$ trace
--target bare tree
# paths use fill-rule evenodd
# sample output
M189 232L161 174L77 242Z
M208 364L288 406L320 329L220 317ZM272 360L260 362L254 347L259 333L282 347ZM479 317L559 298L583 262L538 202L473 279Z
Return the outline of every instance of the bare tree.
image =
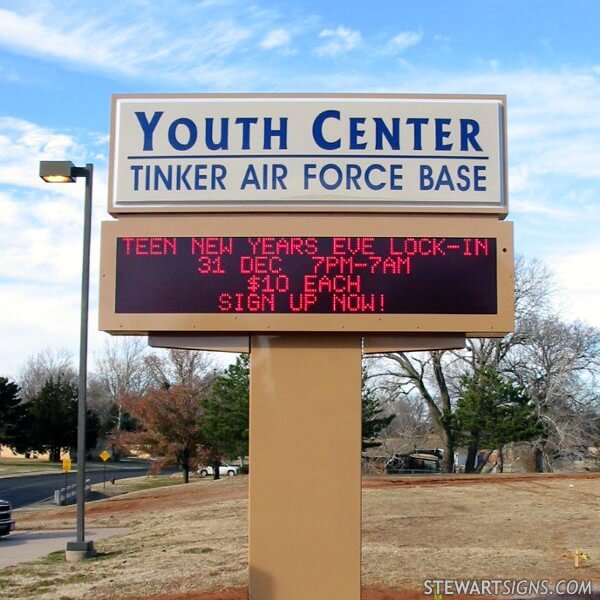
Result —
M208 374L214 373L216 369L213 357L210 353L192 350L170 349L166 351L155 352L146 356L145 365L148 372L149 384L154 388L167 387L173 385L202 386Z
M72 354L66 349L53 350L48 347L34 355L29 356L21 369L19 377L19 384L21 388L21 396L25 401L29 401L39 393L46 382L50 380L56 381L59 379L64 382L76 384L77 378L77 372L72 362Z
M122 400L125 395L143 394L148 386L148 379L145 358L147 351L147 347L144 340L136 337L116 337L108 339L95 357L95 371L90 380L90 406L99 416L103 425L113 427L116 432L123 431L123 421L126 415Z
M545 426L545 435L539 438L535 444L536 470L551 469L555 458L568 454L583 452L586 447L599 445L600 439L600 409L597 383L600 370L600 330L582 322L564 323L555 314L544 317L534 315L529 317L523 325L527 341L507 357L506 367L527 390L535 401L540 420Z
M416 394L426 406L434 429L440 438L444 453L442 467L445 472L451 472L453 468L454 446L454 437L452 427L452 400L451 387L445 373L446 366L458 360L449 351L433 351L416 353L396 352L375 356L372 367L374 376L383 377L392 388L402 395L412 397Z
M465 373L472 373L487 367L492 367L501 371L510 372L510 367L505 364L509 355L516 348L528 343L530 336L530 328L528 324L532 319L539 318L552 312L552 300L557 290L552 273L546 265L537 259L527 260L520 256L515 259L515 330L502 337L492 338L467 338L465 351L453 352L464 364L458 365L459 374Z
M491 367L523 383L538 403L540 414L558 439L574 441L579 435L580 426L571 427L574 405L589 404L591 389L589 383L597 374L598 354L597 330L580 324L565 325L552 313L551 300L556 289L549 269L541 262L518 258L516 262L515 300L516 324L515 331L502 338L468 339L464 351L438 351L414 353L396 352L374 356L370 363L370 377L381 377L399 393L407 395L417 395L426 407L433 426L440 438L444 449L443 470L448 473L452 470L455 443L452 418L462 375L473 373L484 368ZM544 382L542 391L534 392L540 381ZM558 330L554 335L550 335L552 323ZM565 407L565 398L570 398L568 411ZM540 326L547 322L547 331ZM566 436L568 428L574 430ZM554 411L558 411L559 415L552 416Z
M432 429L424 403L416 396L408 396L398 392L394 389L392 381L392 386L381 392L388 407L388 414L395 414L395 419L380 433L379 437L381 453L387 457L392 456L397 453L406 453L414 451L417 447L423 447Z

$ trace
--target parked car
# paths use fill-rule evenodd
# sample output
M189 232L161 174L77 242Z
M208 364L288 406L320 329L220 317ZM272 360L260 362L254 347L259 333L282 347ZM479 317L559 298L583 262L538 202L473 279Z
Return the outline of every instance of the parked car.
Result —
M12 519L11 504L7 501L0 499L0 536L8 535L15 527L15 523Z
M239 474L240 470L240 466L231 465L227 463L221 463L219 470L219 476L227 476L231 477ZM205 466L198 469L198 473L200 477L214 476L214 471L212 466Z
M432 450L416 450L412 453L403 454L397 453L386 463L385 468L387 474L406 474L429 473L439 473L441 470L441 460L442 456L441 451L436 449Z

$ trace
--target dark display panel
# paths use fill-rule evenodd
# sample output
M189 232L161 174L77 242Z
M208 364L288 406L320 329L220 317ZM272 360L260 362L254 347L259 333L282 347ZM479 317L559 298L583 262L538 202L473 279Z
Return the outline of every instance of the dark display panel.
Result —
M276 237L117 237L115 313L300 314L497 314L497 244L495 238L389 237L337 237L284 236Z

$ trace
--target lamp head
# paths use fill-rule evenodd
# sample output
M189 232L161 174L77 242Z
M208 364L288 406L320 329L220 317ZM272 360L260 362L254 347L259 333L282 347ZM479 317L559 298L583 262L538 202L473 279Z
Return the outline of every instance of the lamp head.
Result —
M74 171L76 167L71 161L40 161L40 176L46 183L67 183L75 181L76 176Z

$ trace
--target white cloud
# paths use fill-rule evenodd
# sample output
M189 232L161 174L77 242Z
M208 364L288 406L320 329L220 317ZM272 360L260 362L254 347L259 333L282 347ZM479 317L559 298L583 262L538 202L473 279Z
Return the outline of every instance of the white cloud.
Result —
M17 219L18 207L17 203L8 195L0 192L0 226L5 225L9 226L15 223Z
M268 50L285 46L291 41L291 34L285 29L280 28L269 31L260 44L261 48Z
M134 43L147 36L154 37L157 32L145 31L140 25L124 27L106 25L93 20L81 21L79 25L72 17L64 19L66 11L59 21L49 18L51 16L41 11L25 15L0 8L0 43L6 47L29 54L53 57L76 63L85 63L98 67L103 67L114 62L112 69L119 70L130 75L139 65L140 60L133 49ZM128 45L132 50L127 51Z
M319 38L327 41L315 49L316 54L320 56L335 56L352 51L361 43L361 35L359 31L350 29L343 26L339 26L335 29L323 29L319 34Z
M600 179L600 146L597 139L590 136L580 135L575 138L557 139L554 143L550 140L539 144L535 165L537 171L540 175L561 173L572 177Z
M12 118L0 118L0 129L4 134L0 139L0 236L3 242L0 257L0 283L4 285L43 287L44 292L31 299L40 302L40 310L46 310L42 305L59 301L63 294L77 293L81 270L81 246L83 215L83 181L74 184L48 185L39 178L39 159L70 159L77 164L83 164L87 151L81 140L70 135L58 133L26 121ZM94 217L92 273L97 276L98 228L99 216L104 213L106 193L106 178L104 165L100 164L94 179ZM0 297L0 314L12 321L19 321L26 305L15 301L14 294Z
M79 349L80 315L80 285L50 287L46 282L26 284L0 281L0 290L3 340L10 340L10 344L4 344L0 349L0 366L2 375L16 379L27 358L45 348L57 349L66 347L75 357ZM89 336L90 357L94 348L99 348L108 335L97 330L98 314L96 301L97 291L93 285L90 291Z
M83 140L69 134L59 133L24 120L4 117L0 119L0 203L0 237L2 244L0 255L0 326L4 339L12 341L8 347L0 347L0 364L5 374L16 375L26 357L44 347L67 347L77 350L79 330L79 310L81 277L83 206L83 183L56 185L45 184L38 176L40 159L67 159L81 165L94 150L94 144L89 150ZM105 215L106 175L104 165L100 163L95 170L94 185L94 224L92 233L90 337L96 339L97 286L99 262L99 223L101 215ZM91 134L92 140L101 141L98 136Z
M392 51L397 51L401 52L412 46L416 45L421 41L423 34L420 30L419 32L411 31L403 31L398 34L393 38L392 38L388 44L388 48Z
M566 207L558 206L552 206L546 202L535 199L520 196L511 203L511 213L515 213L523 215L535 215L547 217L553 219L574 219L581 215L574 208L570 209Z
M596 243L576 250L566 255L557 255L552 257L552 264L557 275L557 279L563 290L564 304L567 316L573 319L582 318L600 328L600 312L598 308L600 304L600 279L597 275L600 262L600 245Z
M3 339L10 340L10 350L0 348L0 358L3 375L9 374L16 377L26 357L40 350L46 345L53 348L63 347L76 348L77 344L79 311L78 306L79 299L75 287L68 291L62 290L58 294L45 283L28 285L0 282L0 292L3 316L2 321Z
M55 132L24 120L7 117L0 117L0 129L3 133L0 137L0 184L6 184L43 189L44 185L38 175L39 169L38 160L60 160L68 157L69 160L80 161L84 158L86 153L82 144L69 134Z
M14 52L69 64L85 70L95 70L128 77L158 78L164 81L179 82L203 82L218 78L220 72L234 70L236 82L251 81L252 74L246 76L247 68L243 65L235 67L224 63L233 52L241 52L249 41L266 28L265 19L276 17L264 11L256 11L251 6L234 12L224 3L218 5L225 10L210 9L208 17L202 5L192 8L170 3L168 12L160 8L164 3L146 4L143 11L135 3L107 5L95 13L75 2L66 1L61 8L61 19L55 19L55 8L43 3L23 2L18 12L0 8L0 45Z

